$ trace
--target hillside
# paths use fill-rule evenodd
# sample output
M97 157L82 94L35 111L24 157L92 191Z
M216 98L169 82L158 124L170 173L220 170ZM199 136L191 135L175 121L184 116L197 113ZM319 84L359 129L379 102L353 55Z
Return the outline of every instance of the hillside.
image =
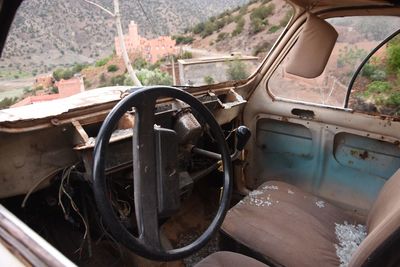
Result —
M187 35L194 39L191 45L194 48L223 53L240 52L247 55L253 55L263 57L275 41L289 21L292 15L292 9L289 4L282 0L261 0L257 1L251 1L247 4L239 8L224 12L217 16L211 18L205 22L195 25Z
M116 33L114 22L110 16L101 10L81 0L66 1L58 0L28 0L21 5L14 22L0 63L0 68L4 68L37 73L42 73L52 70L56 67L65 64L72 64L76 62L92 62L111 53L114 45L114 37ZM120 0L124 32L130 20L134 20L138 23L141 35L148 37L164 34L175 34L229 8L245 4L248 0L224 0L220 1L206 0L202 1L192 0L180 0L166 1L156 0L136 1ZM96 2L112 10L112 0L97 0Z

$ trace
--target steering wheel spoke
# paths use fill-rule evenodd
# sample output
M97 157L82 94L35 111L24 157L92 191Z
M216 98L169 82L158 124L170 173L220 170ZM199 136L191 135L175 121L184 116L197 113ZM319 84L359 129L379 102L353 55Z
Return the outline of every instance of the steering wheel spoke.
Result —
M156 152L154 128L154 110L156 98L148 97L143 93L138 99L135 109L135 122L132 141L133 149L133 165L135 209L139 235L139 238L147 245L161 249L159 234L158 217L157 192L156 165ZM150 198L147 196L154 196Z

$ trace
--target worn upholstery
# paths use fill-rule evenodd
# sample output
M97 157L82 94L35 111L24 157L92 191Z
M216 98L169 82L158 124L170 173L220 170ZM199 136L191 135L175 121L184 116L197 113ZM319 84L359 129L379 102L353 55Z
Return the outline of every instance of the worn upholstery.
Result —
M335 223L356 223L352 216L345 213L340 209L296 187L283 182L270 181L265 183L236 205L228 212L221 230L230 237L241 244L250 248L263 257L267 262L278 263L286 267L295 266L301 267L308 266L340 266L334 245L337 241L335 233Z
M300 35L298 40L294 47L293 55L291 55L288 63L285 68L286 72L295 75L306 78L314 78L319 76L323 72L328 61L338 36L337 31L328 23L324 20L310 13L309 13L303 30Z
M236 266L241 267L239 266L248 267L268 267L268 266L256 260L246 256L236 253L224 251L225 252L217 252L212 254L195 265L195 267L231 267Z
M400 224L400 170L398 170L385 184L381 190L368 215L367 222L367 228L368 234L365 240L361 243L359 247L353 255L350 266L360 266L366 263L374 261L378 261L382 262L382 259L374 259L374 257L380 257L384 252L378 250L383 250L385 245L391 246L395 243L398 244L399 234L398 232ZM398 266L400 256L390 255L391 259L385 256L385 260L389 262L397 262L392 266ZM399 255L398 251L396 254Z

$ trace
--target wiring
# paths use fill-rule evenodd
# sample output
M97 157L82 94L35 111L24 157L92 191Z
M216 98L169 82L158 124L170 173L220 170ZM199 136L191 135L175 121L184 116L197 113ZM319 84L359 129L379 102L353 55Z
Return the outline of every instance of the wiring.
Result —
M85 229L82 242L80 247L74 252L77 253L78 251L81 256L83 246L85 241L86 241L88 234L88 226L86 221L84 217L80 212L75 202L71 196L67 191L64 186L66 181L67 184L69 184L70 177L72 170L76 169L75 168L75 165L71 165L73 166L68 167L63 170L61 181L58 194L58 202L61 207L64 214L65 218L68 218L69 215L63 203L62 198L64 194L69 200L70 204L73 209L81 219L84 225Z

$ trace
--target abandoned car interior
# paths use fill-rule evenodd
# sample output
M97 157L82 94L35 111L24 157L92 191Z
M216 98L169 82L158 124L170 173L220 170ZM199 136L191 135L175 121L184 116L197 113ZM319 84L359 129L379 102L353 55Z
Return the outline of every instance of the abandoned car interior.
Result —
M58 79L54 70L50 90L41 85L33 90L21 89L23 96L0 109L0 256L1 266L328 266L400 266L400 64L400 4L393 0L257 0L236 2L244 6L215 16L203 25L217 25L223 19L225 23L212 33L187 33L194 40L192 46L182 45L179 49L187 49L186 55L203 50L210 53L202 44L211 45L217 50L238 40L247 45L269 34L275 36L267 50L247 56L236 54L234 48L222 60L207 57L171 59L173 83L150 83L141 76L142 70L125 57L123 37L115 38L116 48L107 61L120 63L95 63L72 77ZM5 67L15 66L12 55L16 29L22 25L30 27L29 7L49 0L0 1L2 60L0 64L0 100L7 95L3 91ZM250 65L257 65L244 76L220 78L222 69ZM62 84L74 79L89 89L63 97ZM137 74L142 84L121 82L105 83L106 79L119 72L120 77ZM95 10L107 1L77 1L82 7ZM119 12L116 8L108 27L118 26ZM97 69L106 71L90 83L90 77ZM128 32L137 35L137 25L131 21ZM138 37L138 44L152 44L153 40ZM23 23L17 13L25 12ZM193 75L201 70L201 80ZM38 97L52 99L34 102ZM179 65L179 74L175 73L175 64ZM148 10L147 17L157 16ZM146 72L162 73L150 68ZM53 67L41 73L53 72ZM71 57L63 52L61 58ZM29 59L41 61L33 55Z

